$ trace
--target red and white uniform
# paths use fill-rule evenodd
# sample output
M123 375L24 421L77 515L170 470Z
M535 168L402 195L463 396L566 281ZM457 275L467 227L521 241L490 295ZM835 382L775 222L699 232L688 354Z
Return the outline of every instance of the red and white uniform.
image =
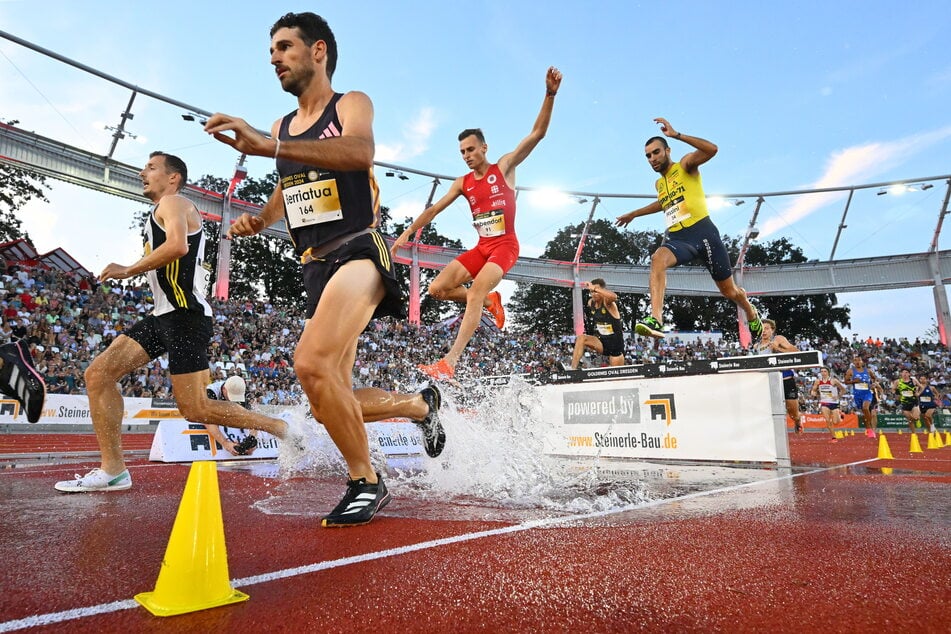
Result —
M839 389L832 380L826 381L819 380L818 384L819 402L820 406L825 406L831 409L839 406L840 398Z
M479 235L479 240L475 248L460 255L458 259L474 278L487 262L495 262L506 273L514 264L519 254L519 246L515 230L516 192L508 186L502 173L497 164L492 164L481 179L477 179L472 171L463 177L463 192L470 207L474 226Z

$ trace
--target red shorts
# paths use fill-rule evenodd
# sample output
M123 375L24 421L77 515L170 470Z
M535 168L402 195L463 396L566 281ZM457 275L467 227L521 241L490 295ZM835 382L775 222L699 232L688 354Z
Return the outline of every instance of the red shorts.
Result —
M492 262L499 266L505 274L513 267L517 260L520 248L518 241L514 238L506 239L480 240L474 248L461 254L455 259L463 265L474 279L487 262Z

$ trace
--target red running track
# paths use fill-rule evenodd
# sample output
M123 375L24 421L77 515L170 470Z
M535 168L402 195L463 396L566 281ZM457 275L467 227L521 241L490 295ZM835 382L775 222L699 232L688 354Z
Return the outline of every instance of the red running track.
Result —
M176 617L156 618L130 600L135 594L153 589L188 472L188 466L132 462L134 488L125 492L89 495L58 495L51 485L91 466L38 465L0 470L2 571L0 575L0 632L28 627L33 632L473 632L477 631L690 632L951 632L948 602L951 585L951 446L912 456L904 449L908 436L888 435L895 461L876 461L877 443L857 435L833 445L817 434L790 437L793 473L776 472L760 483L667 490L667 499L598 514L555 517L545 511L480 515L469 500L424 501L393 486L394 501L367 527L321 530L318 519L343 493L340 481L298 478L284 481L256 473L265 469L218 470L232 584L252 597L246 602ZM23 453L25 448L87 448L92 436L26 436L0 435L0 454ZM126 448L149 437L130 434Z

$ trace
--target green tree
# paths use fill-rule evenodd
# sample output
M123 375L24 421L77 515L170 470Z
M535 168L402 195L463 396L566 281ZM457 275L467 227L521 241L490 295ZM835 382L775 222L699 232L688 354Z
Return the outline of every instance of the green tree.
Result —
M460 312L465 308L461 305L455 305L451 302L438 301L426 294L426 290L439 271L432 269L420 269L420 284L422 299L420 306L420 318L422 323L434 323L443 319L448 315ZM419 243L430 245L461 249L463 246L460 240L448 238L438 232L433 222L422 228ZM408 281L410 277L410 265L396 263L397 278ZM402 234L412 223L412 218L407 217L403 222L395 223L392 235L397 236Z
M24 206L32 200L37 200L48 202L44 192L50 189L44 176L27 170L11 164L0 163L0 243L23 238L30 240L28 233L23 232L22 225L18 212ZM11 120L7 124L16 125L19 121Z

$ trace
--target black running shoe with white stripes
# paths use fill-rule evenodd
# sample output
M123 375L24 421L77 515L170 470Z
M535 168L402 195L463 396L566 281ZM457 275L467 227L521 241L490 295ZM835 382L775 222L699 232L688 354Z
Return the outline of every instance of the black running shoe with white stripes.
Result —
M23 340L9 342L0 346L0 360L2 364L0 368L0 391L18 401L26 413L27 419L30 423L36 423L41 416L46 394L46 387L42 377L35 367L30 350Z
M378 482L370 485L364 477L357 480L347 480L347 491L340 503L326 516L322 520L322 527L344 527L361 525L369 523L377 512L381 510L389 502L391 498L380 474L376 473Z
M423 444L427 455L433 458L438 457L442 452L445 445L446 437L445 431L439 420L438 410L441 406L441 394L435 384L423 389L420 394L429 407L428 415L424 419L412 421L422 430Z
M241 441L235 444L235 449L239 455L247 455L255 449L258 445L257 438L253 435L248 435Z

